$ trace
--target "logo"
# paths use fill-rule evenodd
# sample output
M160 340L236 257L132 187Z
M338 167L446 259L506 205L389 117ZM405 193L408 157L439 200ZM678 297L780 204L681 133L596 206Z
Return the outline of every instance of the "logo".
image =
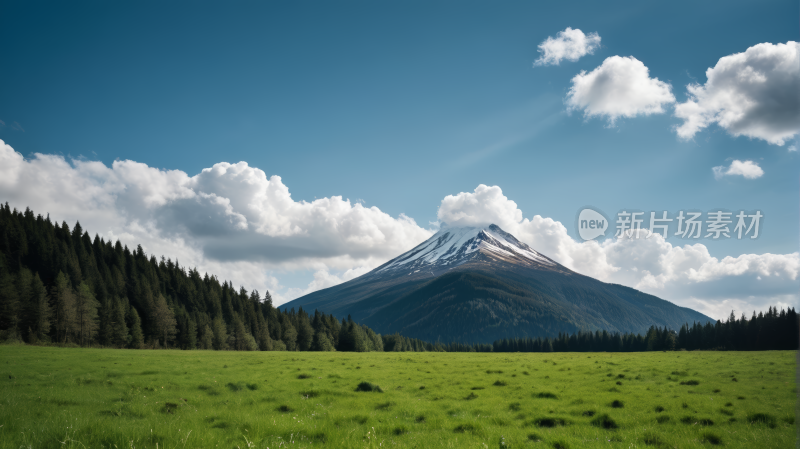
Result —
M580 211L577 224L580 237L584 240L591 240L604 235L609 226L608 220L600 213L590 208L585 208Z

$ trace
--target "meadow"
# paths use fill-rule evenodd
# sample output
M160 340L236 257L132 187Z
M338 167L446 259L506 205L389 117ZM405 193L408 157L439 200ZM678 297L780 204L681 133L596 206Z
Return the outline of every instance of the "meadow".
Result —
M796 368L795 351L739 352L551 353L390 353L159 351L0 346L0 448L158 448L431 447L519 448L668 447L786 448L795 446Z

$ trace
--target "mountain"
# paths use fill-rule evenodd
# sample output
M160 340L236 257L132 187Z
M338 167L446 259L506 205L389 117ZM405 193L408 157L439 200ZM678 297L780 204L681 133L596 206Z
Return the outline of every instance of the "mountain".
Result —
M303 296L281 306L285 309L302 307L356 320L383 334L396 333L430 341L488 343L500 338L557 336L561 332L573 333L581 330L644 333L652 325L677 329L684 323L715 321L700 313L628 287L606 283L570 270L535 250L495 225L484 227L445 227L420 245L356 279Z

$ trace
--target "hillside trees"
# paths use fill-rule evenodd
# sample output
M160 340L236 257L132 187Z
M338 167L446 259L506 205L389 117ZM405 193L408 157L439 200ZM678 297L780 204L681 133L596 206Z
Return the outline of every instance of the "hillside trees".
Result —
M140 245L132 249L118 242L106 241L97 235L92 238L78 222L71 230L67 223L56 223L27 209L23 212L12 210L7 203L0 206L0 340L21 340L31 343L47 343L89 345L125 348L161 348L239 350L286 350L337 349L340 324L335 317L315 312L312 317L305 311L281 311L273 306L271 295L234 287L231 283L180 265L178 261L146 254ZM377 333L362 331L374 343L358 346L359 350L376 350Z

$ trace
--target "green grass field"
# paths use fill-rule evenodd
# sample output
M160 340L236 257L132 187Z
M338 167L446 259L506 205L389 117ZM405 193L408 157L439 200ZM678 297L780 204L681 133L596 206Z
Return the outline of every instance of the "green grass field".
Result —
M559 354L479 353L335 353L148 351L0 346L0 448L115 448L284 447L530 447L534 448L649 447L707 447L786 448L795 446L795 352L563 353ZM362 381L378 385L382 391L355 391Z

